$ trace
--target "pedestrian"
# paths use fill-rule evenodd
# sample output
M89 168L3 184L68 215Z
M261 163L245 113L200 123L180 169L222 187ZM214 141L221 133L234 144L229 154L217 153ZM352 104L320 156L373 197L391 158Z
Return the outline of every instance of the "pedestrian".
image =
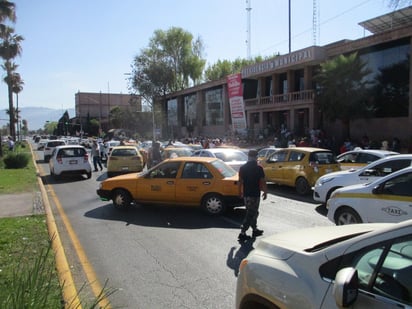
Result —
M94 171L95 172L97 172L98 171L97 166L99 165L101 172L103 169L103 167L101 162L100 153L100 149L99 145L96 140L93 140L93 143L91 149L91 155L93 159Z
M15 144L12 137L10 136L8 136L8 143L7 141L8 145L9 151L13 151L14 150L14 146Z
M149 162L148 167L150 168L156 165L162 161L160 149L161 144L157 141L153 141L152 144L152 146L149 152Z
M252 229L252 237L254 238L263 234L263 230L259 230L257 227L257 220L259 213L260 195L262 190L263 192L262 197L264 201L267 197L267 187L263 168L257 163L258 151L253 149L248 151L248 162L239 168L239 192L241 197L243 197L246 208L246 214L242 224L240 233L238 237L239 241L244 241L250 238L246 233L250 226Z

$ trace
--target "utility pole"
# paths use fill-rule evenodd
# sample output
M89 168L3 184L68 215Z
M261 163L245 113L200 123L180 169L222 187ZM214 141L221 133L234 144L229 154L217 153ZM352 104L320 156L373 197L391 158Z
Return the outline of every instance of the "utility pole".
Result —
M251 9L252 11L251 4L251 0L246 0L247 21L247 32L246 30L247 36L246 42L247 46L247 59L250 60L251 58Z

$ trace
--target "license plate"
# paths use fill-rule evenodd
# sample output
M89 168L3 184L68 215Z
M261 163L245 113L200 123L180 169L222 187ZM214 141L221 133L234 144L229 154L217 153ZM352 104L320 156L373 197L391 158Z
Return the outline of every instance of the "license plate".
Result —
M126 171L130 168L127 167L122 167L122 171Z
M77 164L78 161L76 160L71 160L70 159L69 164Z

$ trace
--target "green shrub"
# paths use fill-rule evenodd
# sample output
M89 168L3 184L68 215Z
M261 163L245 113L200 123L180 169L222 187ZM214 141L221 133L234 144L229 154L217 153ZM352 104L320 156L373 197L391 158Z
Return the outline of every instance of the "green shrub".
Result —
M28 164L30 158L29 158L28 154L24 153L8 153L4 158L4 160L5 168L10 169L16 169L25 168Z

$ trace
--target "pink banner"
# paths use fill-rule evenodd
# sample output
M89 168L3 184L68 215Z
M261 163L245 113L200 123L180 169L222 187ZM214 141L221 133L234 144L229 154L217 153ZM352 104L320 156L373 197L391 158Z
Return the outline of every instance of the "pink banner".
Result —
M231 113L232 125L234 130L246 129L246 119L244 107L243 94L242 82L240 73L234 74L227 76L228 93Z

